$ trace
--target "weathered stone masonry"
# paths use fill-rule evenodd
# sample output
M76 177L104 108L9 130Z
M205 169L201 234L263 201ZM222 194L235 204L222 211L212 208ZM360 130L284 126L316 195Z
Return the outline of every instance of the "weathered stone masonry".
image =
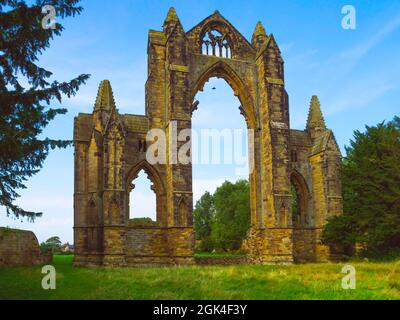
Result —
M250 43L217 11L186 33L172 7L160 31L150 30L148 44L148 79L146 83L146 115L120 115L115 104L109 81L101 82L92 114L79 114L74 125L75 159L75 193L74 197L75 231L75 265L127 265L194 264L192 169L191 164L150 165L146 160L146 134L151 129L157 128L166 131L168 141L172 124L176 122L178 130L191 128L191 117L197 106L194 96L211 76L225 79L241 102L241 111L249 129L254 130L254 169L249 177L251 193L251 228L247 238L248 261L252 263L285 263L326 260L329 256L329 250L319 242L321 230L328 217L342 213L342 204L339 168L340 152L332 132L326 128L317 96L312 98L306 131L291 130L289 123L289 100L285 88L283 59L273 35L267 35L262 24L258 23ZM129 194L133 187L132 182L143 169L152 181L157 200L157 224L148 226L138 226L129 222ZM292 216L291 185L296 187L299 198L299 216ZM168 143L167 156L172 152Z
M52 251L45 252L41 252L41 250L37 239L34 232L7 228L0 228L0 267L16 267L23 266L46 265L51 264L52 260Z

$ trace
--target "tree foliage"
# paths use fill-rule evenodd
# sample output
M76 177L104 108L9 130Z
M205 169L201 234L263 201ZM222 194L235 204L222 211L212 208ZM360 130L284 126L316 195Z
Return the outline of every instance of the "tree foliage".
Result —
M55 236L48 239L44 242L42 242L40 246L42 251L47 251L52 250L50 251L56 252L60 251L62 243L61 242L59 237L57 236Z
M32 221L42 213L29 212L22 209L15 204L15 200L19 197L18 190L26 188L25 181L30 177L38 172L51 149L67 147L72 142L39 137L43 130L56 115L65 114L67 110L63 108L52 108L48 107L52 100L61 101L63 94L68 97L75 95L80 85L84 83L90 76L83 74L68 82L59 82L51 79L53 74L44 68L37 65L38 58L49 45L54 36L59 36L63 30L62 24L57 23L55 29L43 29L42 24L43 15L42 8L46 5L51 5L56 9L57 18L64 18L81 14L82 8L76 5L80 0L38 0L30 6L24 1L0 0L0 151L0 205L5 207L8 215L12 214L16 217L26 217Z
M354 138L346 149L347 156L342 163L342 176L344 199L344 215L331 219L325 228L323 235L324 242L330 244L338 244L347 246L362 243L372 252L381 252L400 247L400 121L400 117L395 117L393 121L382 123L372 127L367 126L365 132L355 131Z
M211 228L213 219L215 215L215 211L214 202L213 196L207 191L197 202L193 213L194 221L194 228L196 236L196 240L201 240L201 251L212 251L211 236Z
M207 251L217 250L218 251L232 251L239 250L250 226L250 204L249 185L247 181L240 179L237 183L232 183L227 181L215 191L214 196L207 192L203 196L196 204L194 212L194 225L197 239L202 241L202 250Z

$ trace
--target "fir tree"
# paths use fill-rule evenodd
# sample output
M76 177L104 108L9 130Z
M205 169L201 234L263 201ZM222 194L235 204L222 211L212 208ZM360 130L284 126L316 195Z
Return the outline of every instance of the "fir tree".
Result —
M353 245L357 242L365 244L369 251L375 253L383 253L389 249L400 248L400 121L400 117L395 117L393 121L386 123L381 123L376 126L367 127L365 132L355 131L354 139L346 150L347 155L342 164L344 200L344 215L332 219L325 228L324 235L324 241L329 244Z
M51 149L64 148L70 145L71 141L54 140L47 138L40 140L39 136L43 130L56 115L65 114L67 110L63 108L49 108L50 103L56 100L60 102L63 95L68 97L75 95L80 85L84 84L90 75L83 74L68 82L60 82L50 79L53 73L38 65L38 58L49 46L54 36L59 36L63 30L61 23L56 23L54 28L42 28L42 21L45 16L42 12L42 8L47 5L55 7L57 20L80 14L82 9L78 4L79 0L38 0L30 6L24 1L0 0L0 205L6 208L7 215L13 215L18 218L25 217L32 221L42 213L26 211L15 204L15 200L19 197L18 190L26 188L25 181L30 177L38 172Z

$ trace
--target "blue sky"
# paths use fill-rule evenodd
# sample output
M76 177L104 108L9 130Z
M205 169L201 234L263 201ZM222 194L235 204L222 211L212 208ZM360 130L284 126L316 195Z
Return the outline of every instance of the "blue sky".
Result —
M72 139L73 119L79 112L91 112L96 95L98 83L103 79L110 79L120 113L144 114L144 85L147 74L147 38L149 29L160 30L169 7L174 6L186 31L217 9L249 40L257 21L261 20L268 33L272 33L280 46L285 62L286 87L290 98L290 119L292 128L303 129L306 121L310 97L316 93L319 97L327 124L334 132L342 150L348 145L354 130L363 130L365 125L373 125L383 120L388 120L399 114L400 78L400 1L309 1L250 1L226 0L178 1L157 0L151 1L122 0L111 2L103 0L82 0L84 11L80 16L63 21L66 31L53 41L50 48L40 57L40 64L52 71L57 80L68 80L82 73L92 74L91 78L74 98L64 100L62 105L70 110L66 116L59 116L43 133L53 138ZM52 235L59 235L63 241L72 241L73 210L72 206L73 184L73 149L53 151L46 161L43 170L27 183L28 189L22 191L18 203L26 209L44 211L44 216L32 224L5 217L5 210L0 207L0 225L15 227L34 231L41 242ZM212 80L198 97L201 104L194 117L194 128L210 127L210 119L217 128L245 128L243 119L237 110L238 103L231 90L222 80ZM196 199L207 189L212 190L225 179L237 180L230 167L195 166L194 175L194 190ZM138 215L150 215L154 209L151 193L146 193L146 183L139 182L133 200ZM341 25L342 16L341 9L345 4L351 4L356 8L357 30L344 30Z

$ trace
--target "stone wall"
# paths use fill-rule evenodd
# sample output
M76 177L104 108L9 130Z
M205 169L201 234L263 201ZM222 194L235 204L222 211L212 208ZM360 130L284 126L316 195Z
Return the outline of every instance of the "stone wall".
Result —
M316 233L315 229L311 228L306 228L302 229L293 229L293 241L294 247L293 249L294 261L298 263L309 262L316 262Z
M293 247L292 228L251 228L249 231L246 243L246 248L248 252L248 262L255 264L288 264L293 263Z
M0 267L30 266L46 264L52 264L52 256L51 252L45 253L41 253L38 241L33 232L13 229L5 228L0 228Z
M246 256L225 256L217 257L219 256L214 257L210 256L211 257L205 256L203 257L195 257L195 261L197 265L218 265L223 266L236 265L247 264L248 260Z
M178 227L174 228L146 227L128 227L125 240L125 254L127 265L181 265L194 264L193 251L194 253L194 236L192 228Z

